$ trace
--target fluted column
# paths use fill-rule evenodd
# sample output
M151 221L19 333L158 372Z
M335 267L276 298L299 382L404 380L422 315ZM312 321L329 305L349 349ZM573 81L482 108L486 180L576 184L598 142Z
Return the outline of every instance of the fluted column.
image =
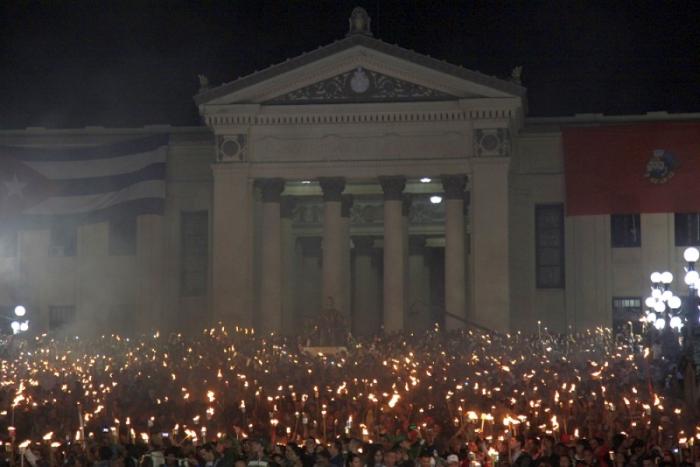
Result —
M298 277L296 259L296 240L292 232L292 218L296 202L296 199L292 196L282 196L280 204L281 230L282 260L282 330L287 334L294 334L301 330L297 326L299 322L295 315L295 308L294 295L297 288L297 281Z
M374 237L366 236L352 236L354 247L353 255L354 283L352 305L353 309L352 318L352 333L357 336L366 337L372 336L378 331L382 321L379 300L380 291L378 286L380 282L374 259L377 252L374 246Z
M341 203L342 193L345 187L345 178L323 178L318 180L323 191L324 209L324 218L322 248L322 266L323 270L322 303L322 308L332 308L344 314L343 291L344 277L342 265L343 255L343 230L341 220Z
M409 278L407 282L408 288L409 329L415 331L423 331L430 328L432 324L432 311L430 306L429 279L425 256L426 252L426 236L422 235L412 235L409 237L408 274Z
M350 229L350 219L351 209L354 202L353 196L349 194L343 194L341 198L341 217L342 249L341 253L342 257L341 263L343 279L342 284L342 300L339 309L343 311L345 320L348 325L350 324L352 306L351 302L352 298L351 281L351 252Z
M404 314L405 298L404 293L405 267L403 223L402 209L403 201L402 193L405 187L405 177L397 176L381 177L379 180L384 192L384 275L383 288L384 292L383 317L384 329L387 333L402 331L404 324Z
M464 190L466 182L466 176L444 176L442 180L444 191L446 223L445 228L445 303L447 315L445 321L447 330L463 328L466 324L467 316L465 286L465 259Z
M297 327L307 333L310 329L310 325L317 322L317 318L322 306L320 290L322 286L321 257L321 237L298 237L297 242L300 252L300 267L297 273L300 277L296 294L296 316L298 320Z
M408 193L403 193L402 198L402 230L403 242L404 274L404 322L407 319L411 304L409 293L409 234L410 214L412 203L412 195ZM407 327L408 323L403 327Z
M262 193L262 231L260 299L260 317L259 326L262 332L280 332L282 327L282 255L280 209L280 196L284 188L284 179L265 179L258 182Z

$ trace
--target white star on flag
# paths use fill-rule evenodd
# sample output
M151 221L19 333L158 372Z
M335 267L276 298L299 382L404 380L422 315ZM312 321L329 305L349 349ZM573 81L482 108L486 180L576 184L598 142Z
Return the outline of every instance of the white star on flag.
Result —
M21 198L25 197L23 196L23 190L27 184L26 182L21 182L18 178L16 173L15 173L12 180L3 182L7 190L7 198L11 197L15 195Z

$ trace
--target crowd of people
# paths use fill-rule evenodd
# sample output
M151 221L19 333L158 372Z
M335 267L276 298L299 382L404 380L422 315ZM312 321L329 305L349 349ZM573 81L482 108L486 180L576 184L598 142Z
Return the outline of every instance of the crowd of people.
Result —
M651 358L650 350L602 329L566 336L501 334L473 329L447 333L437 328L421 335L397 334L362 341L350 340L347 346L320 354L297 341L274 336L260 336L248 329L228 329L218 326L193 337L154 334L131 339L114 335L86 339L40 336L7 344L0 374L0 439L5 450L0 465L31 467L317 467L473 467L503 465L553 467L650 467L700 464L700 435L696 407L686 407L675 388L676 374L668 375L664 360Z

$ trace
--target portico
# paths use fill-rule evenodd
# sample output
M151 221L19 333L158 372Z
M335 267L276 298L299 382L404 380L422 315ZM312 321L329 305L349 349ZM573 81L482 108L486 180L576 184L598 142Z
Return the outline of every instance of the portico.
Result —
M470 322L498 329L509 329L508 266L508 178L512 136L520 129L523 114L522 87L455 66L373 39L366 19L352 23L346 39L222 86L201 90L196 98L202 117L215 134L213 222L212 297L215 319L260 327L263 331L290 332L328 306L342 313L356 332L382 325L387 333L407 329L410 320L439 321L452 330ZM429 258L438 256L445 291L438 298L431 278L437 273ZM440 196L440 202L430 202L430 196ZM352 15L367 15L360 8ZM283 199L293 208L282 208Z

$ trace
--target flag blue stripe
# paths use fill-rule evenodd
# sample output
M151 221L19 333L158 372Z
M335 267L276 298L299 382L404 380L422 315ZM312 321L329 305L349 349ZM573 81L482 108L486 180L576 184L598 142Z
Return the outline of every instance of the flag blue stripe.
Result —
M67 180L54 180L51 183L56 190L51 196L70 196L87 195L112 192L120 190L136 183L148 180L164 180L166 175L166 163L154 163L139 170L131 173L100 177L86 178Z
M164 134L158 134L141 138L104 145L84 147L58 148L44 148L9 146L0 146L0 158L11 158L29 161L48 161L55 162L113 158L133 154L151 151L168 144L170 135Z

